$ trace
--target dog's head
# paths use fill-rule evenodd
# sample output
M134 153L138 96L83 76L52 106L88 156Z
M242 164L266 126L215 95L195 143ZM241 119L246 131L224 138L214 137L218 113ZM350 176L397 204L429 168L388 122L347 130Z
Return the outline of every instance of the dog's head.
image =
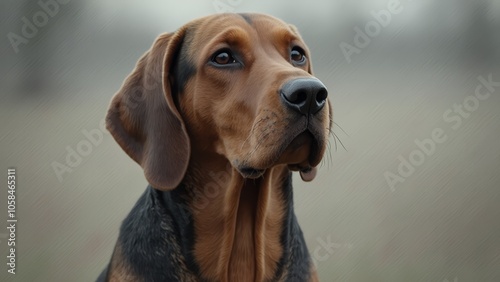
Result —
M259 178L268 168L284 163L292 170L299 170L304 180L311 180L324 153L332 122L332 113L325 86L312 75L311 57L307 47L294 27L268 15L250 14L221 14L198 19L184 26L176 32L160 36L149 51L140 59L135 69L112 100L107 117L107 127L126 153L143 167L147 180L156 188L165 190L174 188L182 181L191 157L191 152L205 152L222 156L246 178Z

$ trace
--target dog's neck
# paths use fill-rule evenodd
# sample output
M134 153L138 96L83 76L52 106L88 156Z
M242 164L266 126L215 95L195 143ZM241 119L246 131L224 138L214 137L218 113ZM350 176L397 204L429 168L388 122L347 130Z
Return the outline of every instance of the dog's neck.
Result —
M291 180L290 172L285 165L269 168L263 176L257 179L245 179L233 168L226 162L222 162L212 159L204 162L192 163L183 182L185 196L184 200L191 215L193 229L195 236L192 240L193 257L205 279L217 281L236 281L236 277L229 277L236 274L240 280L244 277L249 281L262 281L276 278L278 266L284 254L283 237L286 233L288 224L284 224L293 214L291 185L287 185Z

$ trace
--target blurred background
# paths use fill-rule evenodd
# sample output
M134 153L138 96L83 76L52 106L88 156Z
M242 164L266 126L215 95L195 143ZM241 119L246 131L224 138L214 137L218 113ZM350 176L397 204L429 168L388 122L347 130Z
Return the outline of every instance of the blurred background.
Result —
M297 26L311 50L315 73L328 87L334 107L335 133L341 141L331 138L331 146L314 183L304 183L294 175L296 212L322 281L500 281L500 1L489 0L397 0L275 1L223 0L190 2L150 0L146 1L100 1L43 0L39 1L3 1L0 5L0 167L0 251L0 281L93 281L108 262L122 221L146 186L142 171L100 126L111 98L140 57L160 33L173 31L192 19L223 11L268 13ZM7 170L10 166L17 168L17 254L16 276L7 273L7 209ZM445 142L430 141L435 130L442 130ZM93 142L86 136L99 131L103 138ZM68 157L74 150L84 150L78 157ZM434 142L424 150L416 144ZM475 98L476 88L483 97Z

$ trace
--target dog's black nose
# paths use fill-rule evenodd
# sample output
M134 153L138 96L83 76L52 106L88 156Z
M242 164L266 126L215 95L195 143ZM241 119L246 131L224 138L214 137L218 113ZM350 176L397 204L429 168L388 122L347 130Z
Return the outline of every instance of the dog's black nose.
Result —
M282 86L281 93L281 98L287 107L305 115L310 114L315 114L321 110L325 105L328 93L326 88L321 81L315 78L297 78L299 79L294 79L287 82Z

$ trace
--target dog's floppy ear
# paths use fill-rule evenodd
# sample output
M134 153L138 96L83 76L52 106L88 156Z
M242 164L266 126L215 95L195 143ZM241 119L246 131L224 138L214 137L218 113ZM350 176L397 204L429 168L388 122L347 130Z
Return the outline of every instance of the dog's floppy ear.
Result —
M162 190L168 190L176 188L184 177L190 157L190 141L182 118L175 105L169 77L170 67L175 61L184 37L185 29L181 29L175 33L164 34L158 37L149 51L144 54L132 72L126 79L121 88L112 99L106 118L106 126L117 142L125 152L143 168L146 179L153 187Z

